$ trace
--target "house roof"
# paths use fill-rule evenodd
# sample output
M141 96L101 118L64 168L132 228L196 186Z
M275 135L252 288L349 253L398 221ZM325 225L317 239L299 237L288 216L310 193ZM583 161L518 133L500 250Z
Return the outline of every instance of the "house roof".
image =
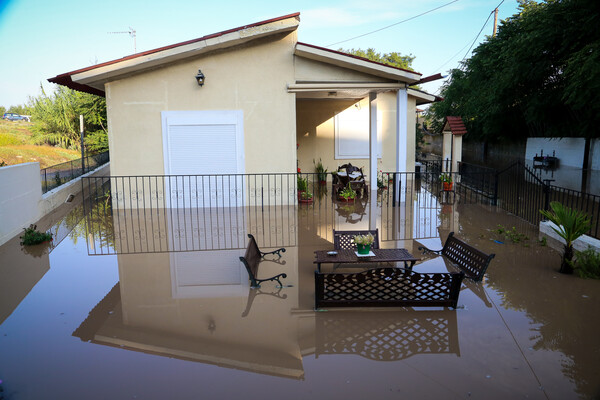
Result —
M366 73L384 78L411 84L413 84L420 80L422 74L417 72L377 62L361 57L305 43L297 42L294 55L317 61Z
M446 116L446 122L444 126L443 131L449 130L454 135L463 135L467 133L467 130L463 122L461 117L455 116Z
M229 47L247 42L251 40L278 33L296 30L299 23L299 12L279 17L250 24L205 36L195 39L166 46L80 69L58 75L47 80L50 82L63 85L75 90L105 96L104 83L132 73L155 67L162 64L220 49Z

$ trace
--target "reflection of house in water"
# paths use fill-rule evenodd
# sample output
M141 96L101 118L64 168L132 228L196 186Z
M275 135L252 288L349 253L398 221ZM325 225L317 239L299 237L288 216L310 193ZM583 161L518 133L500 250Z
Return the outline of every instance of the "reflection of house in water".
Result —
M302 280L298 276L298 247L289 247L279 262L262 262L260 275L283 271L289 275L285 282L294 286L277 289L274 283L265 283L259 291L248 288L247 275L238 259L241 250L233 250L178 253L118 255L120 281L90 313L88 317L73 334L85 341L154 354L277 376L299 379L304 378L303 357L313 354L354 354L374 360L399 360L415 354L442 353L458 353L456 311L415 311L407 309L380 312L340 312L320 313L301 309L300 304L312 304L313 287L301 287Z

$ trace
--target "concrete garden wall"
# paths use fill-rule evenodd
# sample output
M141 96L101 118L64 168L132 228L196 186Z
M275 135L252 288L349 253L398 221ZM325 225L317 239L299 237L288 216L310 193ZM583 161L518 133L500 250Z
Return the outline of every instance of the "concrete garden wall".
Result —
M0 168L0 245L21 233L24 228L32 224L64 203L69 194L75 194L81 191L81 178L74 179L42 195L40 176L40 166L38 162L13 165ZM83 176L108 175L110 162Z

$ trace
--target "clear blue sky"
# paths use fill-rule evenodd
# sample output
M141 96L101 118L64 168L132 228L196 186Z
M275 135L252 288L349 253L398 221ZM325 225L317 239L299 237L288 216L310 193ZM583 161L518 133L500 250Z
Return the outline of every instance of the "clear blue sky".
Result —
M363 1L347 0L235 1L229 0L211 1L173 0L161 2L133 0L0 0L0 35L2 50L0 69L0 106L24 104L30 96L38 96L41 82L48 91L54 87L45 80L65 72L125 56L133 53L133 39L127 34L108 34L113 31L128 31L130 26L137 31L137 52L143 51L295 12L301 12L301 20L298 36L302 42L325 47L337 42L379 29L452 2L448 5L430 13L369 35L329 47L333 49L372 47L381 52L395 51L416 56L413 67L425 76L446 71L457 66L490 14L502 0L375 0ZM517 0L505 0L499 8L499 21L517 13ZM486 35L492 35L492 17L477 41L483 41ZM423 89L433 94L438 90L440 82L424 85Z

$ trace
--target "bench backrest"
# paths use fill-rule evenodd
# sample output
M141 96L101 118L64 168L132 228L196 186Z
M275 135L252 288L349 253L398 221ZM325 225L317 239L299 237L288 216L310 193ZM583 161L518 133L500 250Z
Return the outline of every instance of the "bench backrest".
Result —
M461 283L465 275L461 272L443 273L420 273L401 268L379 268L355 273L320 273L315 270L315 308L328 307L405 307L420 306L449 307L456 308L460 291Z
M490 261L494 258L495 254L487 254L462 241L454 236L454 232L451 232L448 237L442 250L442 254L455 264L471 279L475 281L481 281L489 265Z
M249 240L247 248L245 254L244 259L240 258L244 264L250 276L250 279L253 280L257 277L258 269L259 264L261 260L261 253L256 242L255 238L249 234Z
M334 242L334 249L356 249L356 245L354 242L354 236L359 235L365 235L370 233L375 239L370 248L379 249L379 244L378 229L373 230L365 230L343 231L333 230Z

